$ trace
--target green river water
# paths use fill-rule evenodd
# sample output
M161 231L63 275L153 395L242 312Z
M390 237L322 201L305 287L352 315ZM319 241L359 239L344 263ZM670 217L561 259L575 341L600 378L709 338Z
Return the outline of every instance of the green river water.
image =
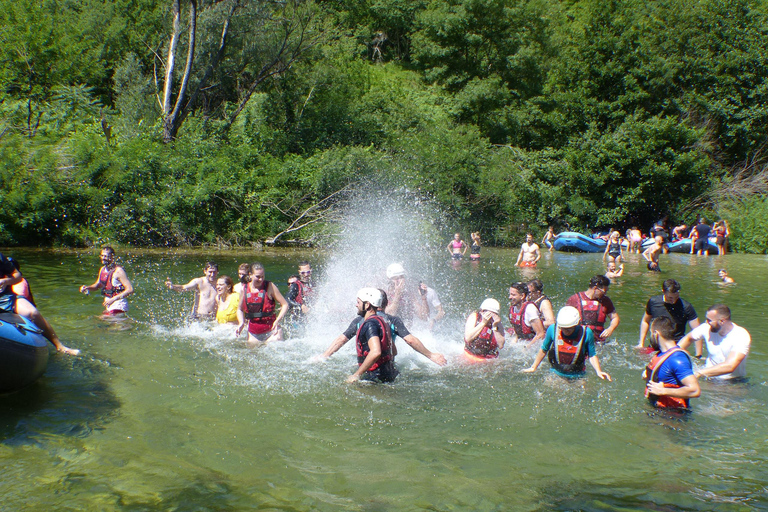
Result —
M355 290L392 261L387 257L370 260L350 248L333 251L205 252L117 251L136 289L129 322L111 323L99 319L100 298L78 294L78 285L95 281L99 251L67 252L13 249L2 251L19 259L40 307L67 345L83 350L80 357L53 355L44 378L23 391L0 397L0 492L3 510L284 510L288 511L505 510L751 510L768 508L768 420L768 358L765 351L768 274L765 256L737 255L702 257L675 254L662 256L662 274L647 273L637 254L629 257L626 274L608 290L622 319L615 341L598 349L603 368L614 382L601 381L590 371L587 378L569 383L549 373L546 360L537 374L522 374L535 354L516 347L505 348L498 362L468 365L461 356L463 319L488 295L505 304L509 282L540 277L557 310L573 292L585 289L590 277L605 270L599 254L545 253L537 270L514 269L517 251L485 248L482 262L451 264L442 245L429 248L410 246L403 259L413 278L425 277L440 295L448 316L435 333L412 327L425 344L450 358L447 367L437 367L399 341L401 377L392 385L344 385L344 379L356 366L352 341L326 363L310 363L353 318ZM633 350L645 301L671 276L682 282L681 296L692 302L702 319L709 305L722 301L731 307L734 321L750 330L753 342L747 365L748 382L735 384L702 383L702 397L692 400L693 412L681 418L652 411L643 397L642 369L650 357ZM217 260L223 273L236 277L238 263L259 260L285 293L286 279L301 258L311 259L323 298L304 335L251 351L233 337L232 328L187 322L192 296L170 292L161 285L166 275L181 283L200 275L208 258ZM716 281L719 267L725 267L738 284L725 286Z

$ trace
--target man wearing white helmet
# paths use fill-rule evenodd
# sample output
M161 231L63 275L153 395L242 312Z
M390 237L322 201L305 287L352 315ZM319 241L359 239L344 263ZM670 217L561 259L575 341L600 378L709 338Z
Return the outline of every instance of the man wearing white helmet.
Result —
M357 295L356 308L359 315L363 316L363 321L357 331L356 336L356 344L359 366L356 372L351 375L346 379L347 384L360 380L386 382L393 382L399 373L394 364L395 350L390 326L386 319L376 314L384 301L382 293L377 288L362 288ZM340 349L349 338L340 335L322 356L326 358Z
M389 299L389 302L386 308L386 313L390 315L395 315L400 317L406 322L410 322L413 318L415 302L413 290L407 285L405 277L406 272L402 265L398 263L393 263L387 267L386 272L389 283L386 291Z
M500 348L504 347L504 334L501 327L500 306L498 301L488 297L482 303L479 310L470 314L466 320L464 337L465 347L465 352L470 359L492 359L498 357Z
M548 327L544 341L531 367L523 370L523 372L530 373L536 370L545 357L548 358L554 372L565 377L583 377L585 373L585 362L587 358L597 374L601 379L612 380L609 374L601 370L599 360L596 354L594 334L590 328L580 325L581 318L578 310L571 306L566 306L558 312L555 325Z

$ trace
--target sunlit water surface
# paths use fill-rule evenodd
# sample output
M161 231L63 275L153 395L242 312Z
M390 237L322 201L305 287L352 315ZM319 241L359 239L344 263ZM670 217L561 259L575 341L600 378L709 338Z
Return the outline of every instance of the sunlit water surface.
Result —
M369 261L357 251L350 262L344 248L321 252L186 253L138 251L118 254L137 290L128 322L112 323L99 319L100 299L77 294L78 285L94 281L98 268L97 252L5 251L19 258L42 310L68 345L83 350L82 357L54 356L44 377L27 390L0 397L0 445L2 509L111 510L496 510L747 510L767 507L768 367L765 349L768 276L765 257L737 255L723 257L663 256L661 275L646 272L637 254L629 258L626 274L608 291L622 318L616 341L598 349L603 367L615 379L610 384L593 375L571 383L549 374L546 361L535 375L521 374L534 354L515 347L505 348L497 362L471 366L462 358L461 331L465 316L489 295L505 303L508 283L538 276L558 309L572 292L585 289L591 275L604 272L600 255L548 253L533 272L513 268L517 250L484 249L482 262L451 263L441 239L416 249L385 239L389 253ZM682 296L692 302L702 318L708 305L722 301L731 306L734 320L752 332L747 384L702 383L702 397L692 401L694 412L682 418L654 412L644 401L640 374L649 357L633 350L645 301L671 276L682 282ZM181 283L201 274L204 261L218 260L222 272L235 277L239 262L260 260L282 291L298 260L310 258L325 289L307 332L263 348L248 351L229 328L186 321L192 295L172 293L161 285L166 275ZM434 334L413 326L424 344L447 355L450 364L441 369L398 342L401 375L393 385L344 385L356 365L352 341L326 363L311 363L310 357L323 351L354 315L353 297L358 286L375 283L390 260L404 262L414 280L425 279L439 292L449 316ZM725 266L738 284L718 285L716 270Z

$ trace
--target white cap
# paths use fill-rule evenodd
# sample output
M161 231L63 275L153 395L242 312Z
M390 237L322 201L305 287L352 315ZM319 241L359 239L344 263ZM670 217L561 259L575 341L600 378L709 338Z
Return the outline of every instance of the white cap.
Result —
M386 271L387 279L391 279L398 276L403 276L406 274L405 270L401 264L397 263L393 263L388 266Z
M375 288L363 288L358 291L357 298L364 302L369 302L373 306L377 308L381 306L383 299L381 291Z
M568 328L577 326L581 320L579 311L575 307L571 306L565 306L558 312L556 320L557 325L561 328Z
M486 298L482 303L480 307L480 311L481 310L489 311L494 313L499 314L500 310L500 305L498 301L492 298Z

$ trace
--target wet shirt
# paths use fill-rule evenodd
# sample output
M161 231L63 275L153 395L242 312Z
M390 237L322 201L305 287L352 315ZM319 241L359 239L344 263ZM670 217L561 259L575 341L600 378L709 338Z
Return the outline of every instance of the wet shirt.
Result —
M699 238L704 238L708 237L711 230L710 226L706 224L701 223L696 225L694 229L695 229Z
M389 322L393 329L393 335L404 338L410 334L403 322L398 316L392 316L382 312L378 312L377 314ZM347 339L351 339L356 336L357 331L364 319L364 316L357 316L350 324L343 334Z
M693 306L688 302L682 299L678 299L678 301L672 304L664 302L663 295L658 295L650 298L646 306L646 312L651 318L666 317L670 318L675 323L674 340L678 341L684 336L686 323L698 318Z
M595 340L593 331L591 329L581 326L580 326L569 336L561 331L561 333L564 339L577 343L582 334L581 328L582 329L586 328L587 330L584 342L585 344L588 357L594 357L596 354ZM556 332L556 325L550 325L547 329L545 338L540 349L545 353L549 352L550 349L555 340Z

